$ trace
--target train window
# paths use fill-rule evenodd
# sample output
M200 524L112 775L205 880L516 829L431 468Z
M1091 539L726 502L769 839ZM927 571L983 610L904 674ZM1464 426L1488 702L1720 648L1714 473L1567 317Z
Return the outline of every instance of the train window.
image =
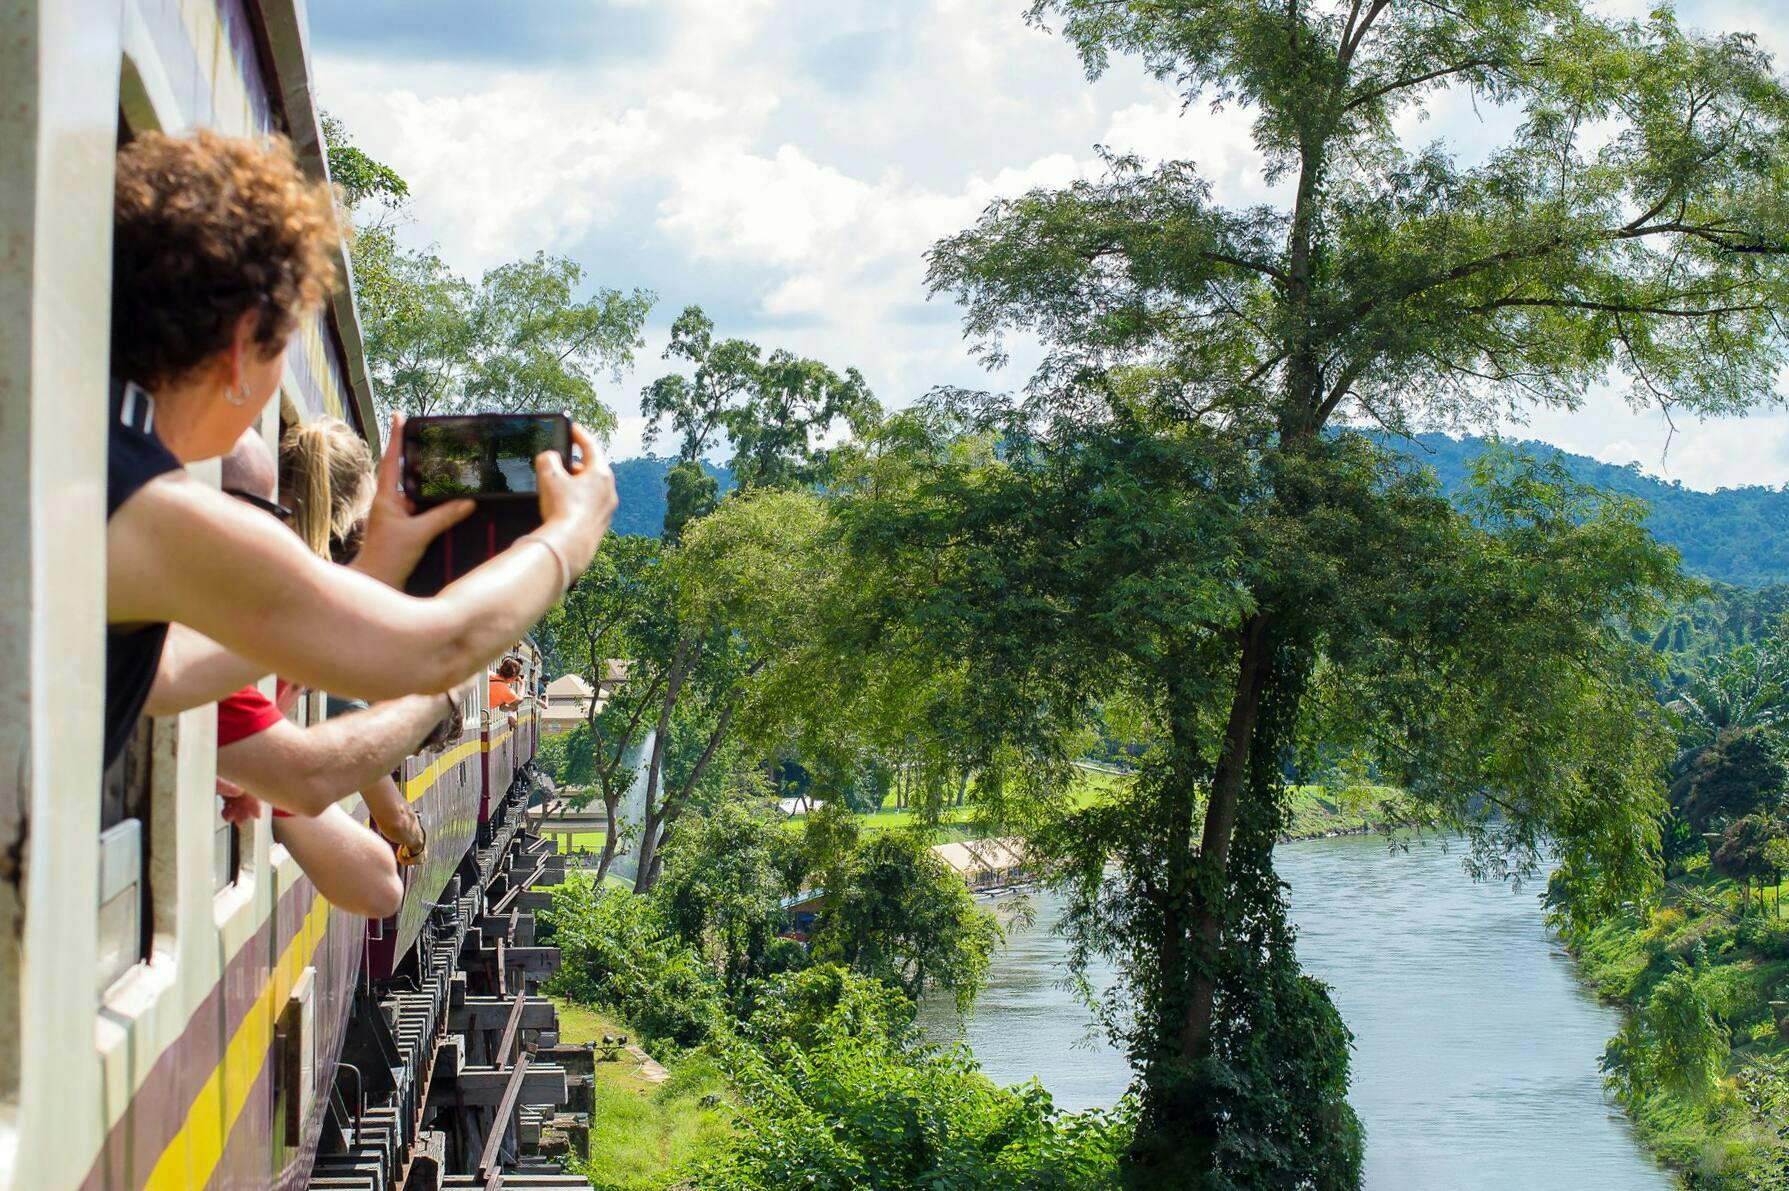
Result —
M217 798L218 819L213 834L213 882L214 892L221 892L234 884L240 874L242 858L242 832L223 818L224 800L220 794Z
M105 773L102 785L98 914L99 936L98 986L102 991L138 961L147 957L153 936L153 908L149 885L149 834L152 787L153 724L147 719L140 721L121 755Z

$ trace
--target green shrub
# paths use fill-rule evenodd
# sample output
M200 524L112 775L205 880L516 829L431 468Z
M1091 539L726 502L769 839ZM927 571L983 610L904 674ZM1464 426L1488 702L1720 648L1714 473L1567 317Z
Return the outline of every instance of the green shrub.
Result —
M739 1127L730 1142L699 1168L694 1183L707 1191L856 1191L861 1188L949 1188L953 1191L1100 1191L1116 1187L1117 1157L1129 1134L1121 1114L1061 1114L1037 1083L1000 1089L984 1076L960 1047L941 1052L913 1046L907 1026L912 1006L893 988L830 964L769 982L753 1027L758 1046L743 1041L726 1048L727 1068L743 1100Z
M629 1023L643 1039L687 1049L705 1043L727 1028L718 979L709 963L692 948L677 939L648 900L621 889L597 886L589 874L577 873L554 892L553 906L543 915L544 939L561 948L561 968L548 990L583 1003L608 1007Z

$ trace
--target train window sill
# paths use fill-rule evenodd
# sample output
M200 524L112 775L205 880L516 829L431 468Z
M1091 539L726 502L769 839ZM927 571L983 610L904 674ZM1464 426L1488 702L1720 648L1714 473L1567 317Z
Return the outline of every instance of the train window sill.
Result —
M253 875L245 869L239 872L235 880L215 893L213 901L214 923L220 930L233 919L243 908L251 905L254 899L255 883Z
M98 1039L102 1051L108 1047L108 1032L126 1030L130 1024L154 1007L161 994L174 985L177 966L170 950L159 937L150 959L138 963L129 968L107 987L100 999Z

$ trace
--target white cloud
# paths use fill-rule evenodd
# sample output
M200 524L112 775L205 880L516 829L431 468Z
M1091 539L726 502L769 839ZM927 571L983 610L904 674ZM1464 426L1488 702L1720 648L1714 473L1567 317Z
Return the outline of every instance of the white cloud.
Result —
M1283 201L1286 186L1267 187L1252 147L1248 110L1191 105L1127 60L1090 85L1069 45L1022 22L1020 0L920 0L892 6L870 0L627 0L662 17L663 40L650 51L527 71L475 61L317 56L323 99L369 152L391 163L412 183L416 239L436 243L448 262L468 274L540 249L576 256L596 284L655 288L662 297L635 373L606 393L623 417L614 446L622 457L638 449L641 427L633 394L664 366L658 360L669 322L687 301L709 306L721 330L863 369L884 402L903 405L937 383L1014 387L1025 379L1021 365L989 378L970 357L948 305L924 309L924 251L940 237L969 225L992 198L1090 176L1100 168L1092 146L1195 161L1224 204ZM1663 467L1688 484L1781 482L1789 472L1789 414L1681 427ZM1574 414L1537 413L1525 431L1601 458L1658 468L1665 428L1601 397ZM1413 141L1449 136L1467 158L1505 133L1506 116L1455 92L1439 100L1431 120L1402 127ZM1767 24L1766 45L1789 45L1789 22L1733 0L1687 4L1689 25ZM1653 0L1609 0L1643 11Z

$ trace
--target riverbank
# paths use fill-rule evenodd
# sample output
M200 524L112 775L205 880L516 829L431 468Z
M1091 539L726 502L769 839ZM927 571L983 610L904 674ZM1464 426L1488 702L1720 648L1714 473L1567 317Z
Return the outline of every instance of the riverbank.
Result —
M1767 1187L1789 1187L1789 1026L1781 1025L1789 993L1789 918L1780 918L1779 886L1741 917L1739 889L1703 868L1669 881L1655 904L1610 915L1582 937L1568 940L1582 977L1600 994L1621 1006L1627 1022L1604 1058L1610 1086L1647 1145L1698 1191L1745 1191Z

